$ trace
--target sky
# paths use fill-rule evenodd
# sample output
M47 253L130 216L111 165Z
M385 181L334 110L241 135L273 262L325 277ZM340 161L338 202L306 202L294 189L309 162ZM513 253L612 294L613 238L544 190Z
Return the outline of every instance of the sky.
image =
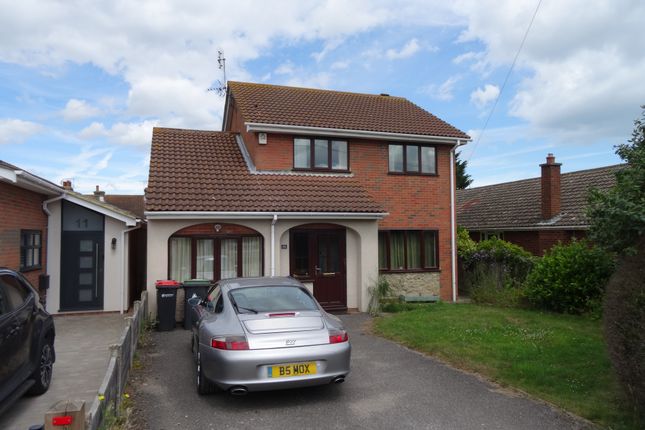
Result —
M147 183L152 126L220 130L225 99L207 88L218 87L225 77L218 67L218 51L224 52L227 79L407 97L406 98L472 136L473 140L461 149L460 158L468 161L468 171L477 186L539 176L539 166L551 152L566 172L620 163L613 146L627 142L645 101L645 37L641 36L645 15L645 2L638 0L465 0L461 1L423 0L238 1L160 0L146 1L0 0L0 143L0 159L57 183L70 178L76 191L91 192L97 184L109 194L141 194ZM523 47L519 48L535 12L535 17Z

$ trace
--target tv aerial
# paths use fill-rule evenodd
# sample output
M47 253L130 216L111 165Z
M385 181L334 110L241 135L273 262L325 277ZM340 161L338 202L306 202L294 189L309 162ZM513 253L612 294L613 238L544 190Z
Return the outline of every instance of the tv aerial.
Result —
M217 82L217 86L210 87L206 90L216 92L219 96L224 97L226 94L227 87L226 82L227 84L226 75L226 69L225 65L226 63L226 59L222 50L218 50L218 60L217 58L218 65L218 69L222 70L223 74L223 81L219 80Z

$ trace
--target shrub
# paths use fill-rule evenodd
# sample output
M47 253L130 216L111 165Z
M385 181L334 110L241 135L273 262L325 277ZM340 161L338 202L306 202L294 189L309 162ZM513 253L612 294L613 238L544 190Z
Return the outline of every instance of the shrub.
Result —
M634 407L636 419L645 425L645 285L643 281L645 277L645 237L642 237L637 247L637 254L634 256L622 257L617 269L608 282L606 295L604 301L604 329L610 358L619 380L628 398Z
M471 238L468 230L462 227L458 227L457 232L457 253L459 258L466 259L475 251L477 247L477 243L473 240Z
M550 249L536 264L527 278L524 294L529 303L536 307L557 312L577 314L599 310L606 282L613 272L614 264L613 257L605 251L598 247L590 246L588 242L584 241L574 241L566 245L559 244Z
M368 313L373 316L377 316L381 311L382 304L384 300L391 295L392 291L391 287L388 281L383 276L379 276L373 286L369 287L368 291L370 295L370 300L368 306Z

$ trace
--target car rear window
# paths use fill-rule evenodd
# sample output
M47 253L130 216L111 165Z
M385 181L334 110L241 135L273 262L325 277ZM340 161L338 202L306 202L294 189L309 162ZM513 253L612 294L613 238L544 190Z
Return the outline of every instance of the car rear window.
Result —
M238 312L243 313L274 312L279 311L318 310L316 304L310 295L299 287L289 286L264 286L262 287L249 287L232 290L230 293L232 300L237 306Z

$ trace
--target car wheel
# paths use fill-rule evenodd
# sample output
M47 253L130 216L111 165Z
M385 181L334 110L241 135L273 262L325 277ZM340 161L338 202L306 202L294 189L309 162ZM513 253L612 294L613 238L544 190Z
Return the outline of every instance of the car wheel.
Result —
M204 376L202 366L201 360L201 356L200 352L197 352L196 369L196 383L197 391L199 395L203 395L212 394L215 390L215 386Z
M52 379L54 354L52 342L48 340L43 345L40 352L38 367L35 370L31 377L35 380L35 384L29 389L29 394L38 395L45 393L49 388Z

